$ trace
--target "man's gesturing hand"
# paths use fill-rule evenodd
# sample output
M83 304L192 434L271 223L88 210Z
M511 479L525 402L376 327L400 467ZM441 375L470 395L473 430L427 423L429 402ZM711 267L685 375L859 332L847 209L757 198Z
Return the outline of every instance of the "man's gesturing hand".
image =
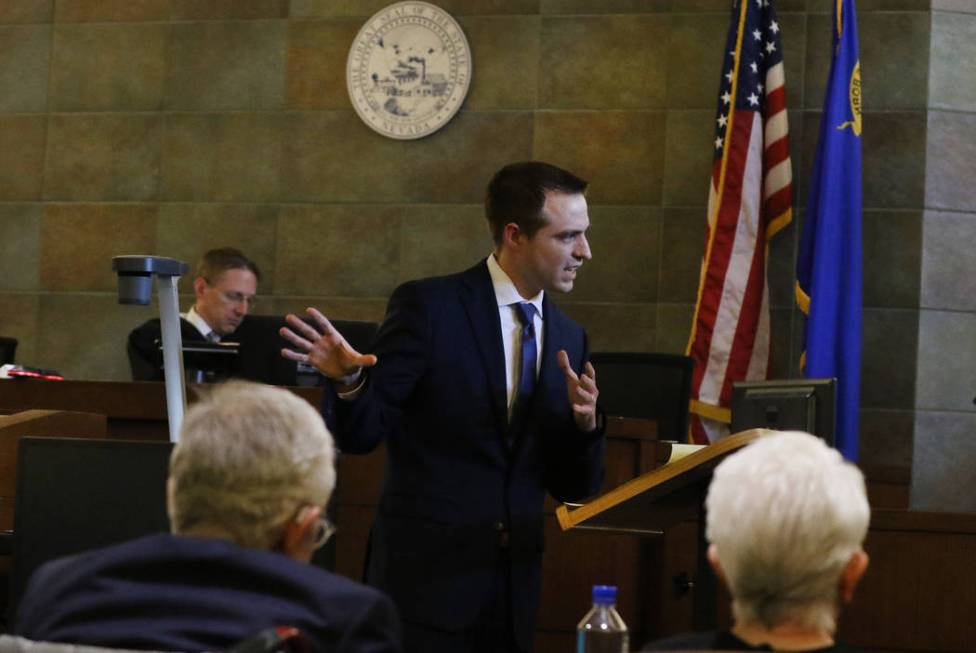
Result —
M344 338L321 312L314 308L306 308L307 314L313 318L316 327L309 325L293 314L287 314L286 319L291 328L281 327L280 333L295 349L281 349L281 355L290 360L309 363L338 386L336 389L341 392L352 388L358 382L362 368L376 365L377 357L371 354L361 354L350 346Z
M572 407L574 419L578 428L584 432L591 432L597 428L597 399L599 392L596 384L595 371L591 363L587 361L581 375L577 375L571 367L568 356L565 350L560 350L557 355L559 365L566 379L568 399Z

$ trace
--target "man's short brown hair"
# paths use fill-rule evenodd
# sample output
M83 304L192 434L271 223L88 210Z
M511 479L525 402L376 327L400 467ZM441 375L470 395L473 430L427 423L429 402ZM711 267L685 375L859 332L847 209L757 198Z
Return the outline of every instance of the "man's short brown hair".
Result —
M585 192L588 182L569 172L551 164L537 161L529 161L507 165L496 173L487 187L485 206L486 216L496 245L501 244L506 224L515 223L523 233L531 237L547 223L542 213L547 191L571 194L579 194Z
M226 247L213 249L206 252L199 261L196 268L195 276L204 278L210 284L214 284L219 276L228 270L235 269L246 269L253 273L256 279L260 282L261 276L259 267L241 251L235 248Z

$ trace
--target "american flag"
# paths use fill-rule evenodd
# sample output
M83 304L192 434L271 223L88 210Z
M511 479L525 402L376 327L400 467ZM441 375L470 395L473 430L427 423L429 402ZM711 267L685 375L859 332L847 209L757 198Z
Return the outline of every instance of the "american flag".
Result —
M791 221L792 180L780 29L771 0L734 0L719 93L705 250L688 354L695 360L692 384L692 440L703 445L728 434L732 381L766 379L770 345L769 309L766 264L768 239Z

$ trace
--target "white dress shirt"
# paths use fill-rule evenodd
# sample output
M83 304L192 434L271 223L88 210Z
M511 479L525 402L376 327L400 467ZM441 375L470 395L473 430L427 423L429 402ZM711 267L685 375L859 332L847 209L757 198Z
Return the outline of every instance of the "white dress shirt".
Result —
M516 314L516 304L527 301L535 306L534 327L537 346L536 367L537 376L541 366L544 334L543 325L543 290L530 300L521 297L511 279L502 269L492 253L487 259L487 264L498 306L505 359L508 413L510 417L519 384L519 372L521 365L521 333L522 327Z
M191 307L182 317L196 328L207 341L214 342L219 342L220 338L200 315L195 311L195 307Z

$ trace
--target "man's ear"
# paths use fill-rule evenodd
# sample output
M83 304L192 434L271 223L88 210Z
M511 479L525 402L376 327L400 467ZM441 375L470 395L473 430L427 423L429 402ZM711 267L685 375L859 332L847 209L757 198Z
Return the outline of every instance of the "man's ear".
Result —
M867 553L862 550L858 550L850 558L841 574L839 581L839 589L841 600L846 604L851 602L857 585L866 571L869 565L869 557Z
M511 248L517 247L521 239L524 235L516 223L507 223L503 229L502 240L504 245Z
M195 297L200 300L208 285L206 281L203 277L197 276L194 280L193 285Z
M280 551L289 557L299 561L307 562L314 552L314 548L310 545L314 540L314 531L317 518L322 514L322 507L306 506L299 511L296 517L286 523L280 542Z
M707 550L707 557L710 565L718 578L727 586L729 586L717 554L717 548L715 544L710 544Z

